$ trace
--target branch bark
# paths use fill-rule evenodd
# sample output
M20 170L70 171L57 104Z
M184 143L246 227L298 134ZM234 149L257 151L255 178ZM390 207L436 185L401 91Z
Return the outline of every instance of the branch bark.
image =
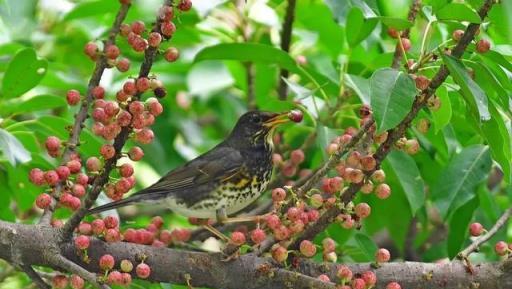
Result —
M410 8L407 18L409 22L414 22L417 15L421 7L421 0L414 0ZM403 51L401 46L397 44L394 54L391 67L395 69L398 69L402 60L403 56ZM404 38L409 38L410 30L410 28L406 28L402 33L401 37Z
M295 13L296 0L288 0L288 5L286 10L285 19L283 23L281 34L281 49L286 52L289 52L291 42L293 25ZM287 87L286 82L283 80L289 77L289 72L285 69L281 69L279 79L279 83L278 94L280 100L285 100L287 95Z

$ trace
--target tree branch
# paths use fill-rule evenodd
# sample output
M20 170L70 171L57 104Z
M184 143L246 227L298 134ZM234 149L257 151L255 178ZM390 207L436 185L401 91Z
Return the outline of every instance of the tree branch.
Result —
M84 123L87 118L90 105L93 102L94 98L92 94L92 90L99 85L101 79L104 71L108 67L107 58L105 55L101 55L97 60L94 70L88 84L86 95L86 97L82 102L79 112L75 116L75 120L61 160L61 164L64 165L70 160L70 156L76 151L76 149L80 144L80 136L81 132L84 127ZM130 4L122 4L116 16L113 24L110 30L108 38L104 43L104 52L108 45L115 44L115 39L120 30L120 26L124 20L130 7ZM56 200L52 198L52 203L44 212L38 224L50 224L53 213L57 204Z
M463 250L458 254L459 258L464 259L466 259L473 251L477 250L480 245L486 242L496 234L500 228L504 226L510 217L512 213L512 208L508 208L497 221L490 230L483 235L478 238L471 244Z
M421 7L421 0L414 0L411 6L407 17L408 21L413 23ZM403 56L403 51L401 45L397 45L394 54L391 67L395 69L398 69L402 60ZM401 35L402 38L409 38L410 30L410 28L406 28Z
M63 227L63 235L64 239L70 238L74 229L78 226L80 222L85 216L87 212L92 206L102 190L104 185L108 182L110 173L116 166L117 161L121 156L121 151L129 137L129 135L132 129L130 125L126 127L123 127L119 135L114 139L114 147L116 152L116 156L106 161L105 165L101 174L95 178L92 188L85 197L80 208L73 214ZM145 56L140 68L138 77L147 77L149 73L155 58L158 52L158 48L152 47L151 46L145 50ZM161 18L157 16L155 24L152 31L161 33L160 28L162 20ZM133 97L132 101L140 99L141 93L137 93ZM172 0L165 0L163 5L172 6Z
M20 267L34 283L38 288L43 289L49 289L52 287L46 283L37 272L35 272L31 265L21 265Z
M288 0L288 5L286 10L285 19L283 23L281 34L281 49L286 52L289 52L291 42L293 25L295 13L296 0ZM287 95L287 85L284 79L288 78L290 72L285 69L280 69L279 83L278 94L280 100L285 100Z

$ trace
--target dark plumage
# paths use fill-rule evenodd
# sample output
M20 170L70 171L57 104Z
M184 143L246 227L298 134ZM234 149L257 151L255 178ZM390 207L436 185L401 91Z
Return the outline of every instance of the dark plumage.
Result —
M208 218L235 213L248 205L258 197L265 188L271 177L272 167L272 132L278 124L288 121L287 115L268 112L250 111L241 116L231 133L225 140L209 151L193 160L171 171L154 184L122 200L103 205L89 210L90 214L104 211L140 202L165 202L173 211L189 217Z

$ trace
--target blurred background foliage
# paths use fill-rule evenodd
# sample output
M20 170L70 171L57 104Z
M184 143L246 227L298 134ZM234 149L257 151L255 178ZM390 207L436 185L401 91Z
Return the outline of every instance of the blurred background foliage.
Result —
M194 0L192 13L179 14L175 22L178 28L170 43L180 50L180 59L174 64L157 60L151 72L164 82L169 95L163 100L164 112L154 124L155 142L144 147L146 157L135 165L138 188L149 185L166 172L212 147L225 137L240 114L248 109L248 74L252 74L256 108L264 110L280 111L298 106L307 113L303 124L284 126L281 131L283 154L302 145L311 134L314 141L307 147L304 168L314 169L326 160L325 148L332 138L350 126L358 127L358 111L361 104L369 102L369 79L375 70L390 66L396 43L386 32L389 27L402 29L409 26L405 20L412 1L406 0L297 0L290 55L278 54L281 27L288 2L275 0L230 1L220 0ZM479 37L487 39L493 44L490 54L467 56L464 63L474 71L476 83L481 86L489 98L490 124L468 116L472 109L460 94L459 86L449 80L439 91L443 107L437 114L424 109L419 116L434 124L425 135L412 128L407 134L420 140L422 150L412 157L400 152L393 152L383 164L393 193L385 203L369 196L359 197L372 205L372 217L368 218L360 231L349 231L332 224L317 240L329 234L341 245L339 262L366 261L373 258L374 243L393 249L392 255L411 259L411 247L419 260L434 261L450 256L468 242L467 225L474 218L489 227L496 221L502 209L510 206L510 165L511 161L510 140L512 49L512 3L505 1L494 7ZM67 136L66 127L72 122L76 108L66 106L65 97L66 90L77 89L83 94L94 65L82 52L87 41L104 39L119 6L118 1L4 0L0 2L0 76L3 80L0 101L0 219L33 223L38 214L32 203L41 190L28 182L27 171L36 166L46 170L57 163L44 152L43 143L47 135ZM431 28L423 47L430 50L448 42L453 30L464 28L459 20L467 20L484 1L466 0L463 11L442 12L449 0L426 0L410 36L412 46L407 57L414 58L419 56L425 29L430 22ZM146 225L153 214L162 214L170 226L189 226L185 219L156 208L140 207L120 211L131 227ZM461 184L470 199L441 216L433 211L446 190L458 190L441 184L447 176L455 179L445 181ZM127 17L127 23L140 19L151 24L162 1L156 0L135 1ZM101 82L111 97L121 87L126 75L107 69ZM288 96L286 101L278 99L279 66L297 68L288 81ZM82 135L81 151L85 156L96 155L101 142L87 129ZM38 68L30 75L28 68L21 78L8 79L6 70L20 52L21 65ZM132 61L130 75L135 76L143 56L132 51L124 39L117 39L123 55ZM233 47L215 52L207 48L222 43L253 43L275 47L270 52L250 46ZM0 281L0 289L31 286L21 273ZM475 160L475 153L482 165L471 171L461 183L457 179L469 169L465 160ZM491 245L485 245L476 256L481 260L495 260ZM137 281L132 288L181 288L167 284L153 284ZM439 60L421 70L421 74L431 77L440 65ZM56 217L67 217L70 211L59 210ZM0 276L9 270L6 265L0 265ZM505 230L494 238L510 238ZM481 144L488 144L493 158L492 167L488 148ZM233 58L255 62L248 68L248 63Z

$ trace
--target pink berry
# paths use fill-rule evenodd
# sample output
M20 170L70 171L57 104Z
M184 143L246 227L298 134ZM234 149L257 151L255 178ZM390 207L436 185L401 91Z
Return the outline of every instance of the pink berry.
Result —
M114 267L115 261L114 257L113 256L109 254L104 254L106 255L101 256L99 260L99 267L103 270L110 270Z
M284 200L286 197L286 191L282 188L276 188L272 190L272 200L275 202L279 202L284 201Z
M107 229L105 233L105 240L109 243L121 241L121 236L118 230L116 229Z
M83 289L85 284L85 281L80 276L73 274L70 278L70 284L71 288L76 289Z
M301 211L299 208L295 207L290 207L287 212L287 217L290 221L294 221L298 220L300 215Z
M265 221L268 227L272 229L274 229L278 228L281 224L281 222L278 216L274 214L270 214L265 217Z
M160 103L156 98L151 98L146 101L146 105L148 110L152 115L156 116L160 115L163 111L163 107Z
M120 51L118 47L115 45L111 44L111 45L106 46L105 50L105 54L107 58L111 59L115 59L120 55Z
M35 185L40 186L44 184L45 180L44 172L41 169L37 168L33 168L29 173L29 180Z
M399 283L395 282L391 282L387 284L386 289L401 289L401 287Z
M48 170L44 175L45 179L48 184L48 185L52 186L56 185L59 181L59 177L56 171L52 170Z
M126 58L121 58L123 59L119 59L116 64L116 68L121 72L125 72L129 70L130 66L130 61Z
M74 196L80 198L84 196L86 192L85 187L82 185L78 184L74 184L71 190Z
M76 90L72 89L67 92L66 97L67 103L70 105L75 105L79 103L81 98L80 95L80 93Z
M346 266L343 265L338 267L337 272L336 274L339 279L346 281L351 280L353 275L352 271Z
M381 183L385 181L385 174L383 170L377 170L372 174L371 179L376 182Z
M144 154L143 150L139 147L135 146L130 149L128 153L129 157L132 161L138 161L142 159L144 155Z
M366 284L364 280L361 278L357 278L352 281L352 288L355 289L364 289L366 288Z
M100 149L100 153L103 157L105 159L110 159L114 157L116 153L114 146L110 144L103 144Z
M411 48L411 43L409 39L407 38L401 38L402 46L405 52L409 51ZM400 47L400 46L399 44L398 47ZM400 49L402 48L398 48Z
M68 284L68 280L66 276L62 275L58 274L60 275L55 275L52 279L52 287L58 289L62 289L66 288Z
M108 216L103 219L103 223L104 222L106 228L110 229L117 228L119 224L119 222L117 218L113 216Z
M86 44L84 48L84 53L92 59L96 59L98 51L98 47L95 43L91 42L90 42Z
M264 230L257 228L252 231L250 235L251 236L251 240L256 244L260 244L262 242L266 239L266 235Z
M95 235L99 235L103 233L105 230L105 225L102 219L96 219L91 223L92 231Z
M141 263L136 266L136 273L139 278L145 279L149 277L151 272L150 268L147 264L143 263Z
M134 171L133 166L130 164L126 163L120 166L122 167L119 168L119 172L122 177L129 177L133 175Z
M377 278L374 272L370 271L365 271L361 276L361 277L370 288L374 288L373 287L376 283L377 282Z
M355 206L354 210L357 216L362 219L366 218L370 215L371 211L371 207L366 203L360 203Z
M185 12L190 10L192 6L192 1L190 0L181 0L179 4L178 5L178 9L181 11Z
M104 110L106 114L109 118L111 118L116 115L117 115L120 110L119 105L117 102L112 101L108 101L105 105Z
M145 29L145 25L144 22L140 21L136 21L132 23L131 27L131 31L136 34L139 35L143 33Z
M45 144L45 146L48 151L57 151L60 149L61 143L60 139L54 136L50 136L46 139Z
M152 130L147 128L145 128L137 132L136 131L135 140L143 144L148 144L152 142L154 138L154 134Z
M57 167L56 171L58 175L60 180L65 180L69 177L70 173L71 173L69 168L66 166L60 166L58 167Z
M121 273L119 271L113 270L115 271L110 272L107 277L107 283L113 285L121 285L123 281L123 277Z
M288 252L287 249L282 246L278 244L274 244L271 249L271 254L273 259L277 262L281 263L287 260L288 256Z
M146 77L141 77L136 80L136 87L139 92L143 92L147 91L150 87L150 80Z
M75 243L75 247L80 250L84 250L88 248L90 245L90 239L89 237L84 235L79 235L81 236L76 237L74 243Z
M390 259L390 254L388 250L384 248L379 248L381 249L378 249L375 255L376 262L380 263L384 263L389 261Z
M179 52L177 48L173 47L169 47L165 52L164 54L164 58L169 62L175 62L179 57Z
M93 88L91 92L94 98L97 99L103 99L105 96L105 89L101 86L97 86Z
M107 116L103 108L94 108L92 114L92 118L96 121L104 123L107 121Z
M45 209L49 207L52 201L52 199L50 195L46 193L41 193L36 199L36 206L40 208L41 209Z
M491 45L489 41L485 39L482 39L478 41L476 45L476 51L479 53L485 53L490 50L490 47Z
M335 251L336 245L335 241L331 238L325 238L322 242L322 244L324 252L333 252Z
M298 150L293 150L290 155L290 160L293 164L298 165L302 163L304 161L305 157L304 152L300 149L296 149Z
M288 118L294 122L298 123L302 121L303 117L303 115L302 111L298 110L293 110L288 113Z
M86 167L88 171L93 172L98 172L101 168L101 161L96 157L91 157L87 159L86 163Z
M119 126L124 127L128 126L131 122L132 120L132 116L128 111L122 110L117 117L117 122Z
M369 155L361 157L360 161L361 167L362 165L363 170L367 171L371 171L375 169L376 165L376 161L374 157L372 155Z
M316 253L316 247L311 241L307 240L303 240L300 244L300 252L306 257L311 257L315 255Z
M497 255L502 256L506 255L506 254L508 251L508 245L504 241L500 241L495 244L495 251Z
M326 274L322 274L317 277L317 278L323 282L330 282L330 279Z
M123 84L123 92L128 95L135 95L137 91L137 89L134 81L128 81Z
M475 237L478 236L479 236L483 233L484 229L482 225L479 223L472 223L470 226L469 230L471 235Z
M124 286L129 286L131 284L132 280L132 278L130 274L128 273L122 273L122 280L121 285Z
M134 101L130 103L129 107L129 111L134 115L139 115L143 113L144 111L144 105L142 102L138 101Z
M152 32L149 34L148 41L149 46L157 48L155 47L158 47L160 45L162 38L161 34L157 32Z
M381 184L380 184L376 187L375 192L376 196L381 199L386 199L390 196L391 192L391 190L389 186L387 184L383 183Z
M236 231L231 234L231 242L234 244L239 246L245 243L246 241L245 235L241 232Z
M83 235L91 235L92 233L92 227L90 223L85 222L81 222L78 227L78 232Z

